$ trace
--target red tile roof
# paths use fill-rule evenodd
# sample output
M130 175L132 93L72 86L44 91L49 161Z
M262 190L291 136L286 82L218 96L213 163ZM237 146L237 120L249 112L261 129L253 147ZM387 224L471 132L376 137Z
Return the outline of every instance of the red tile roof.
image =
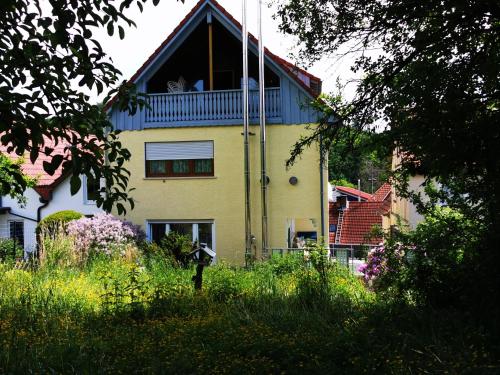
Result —
M23 172L28 176L37 179L37 183L35 190L45 199L49 199L52 191L66 176L61 165L52 176L43 170L43 162L51 160L53 155L59 154L64 155L68 155L67 147L72 145L66 141L59 141L57 146L54 141L48 138L45 138L45 146L54 149L50 157L41 151L35 163L31 163L29 159L29 155L25 156L25 161L22 167ZM8 152L6 146L0 144L0 152L8 156L12 159L16 160L20 156L12 152Z
M242 25L223 7L215 0L200 0L191 10L179 24L141 66L130 79L129 82L134 82L147 68L152 62L179 32L185 24L189 22L196 12L206 3L210 3L229 19L238 30L242 30ZM276 55L271 52L266 48L264 48L264 53L279 66L297 83L315 99L320 94L321 88L321 79L317 77ZM312 84L309 87L304 81L299 78L299 73L302 74L310 79ZM117 98L115 95L106 105L104 109L108 110ZM258 43L258 39L249 32L249 39L256 44Z
M358 196L365 200L370 200L373 196L370 194L354 188L342 186L335 186L335 189L342 193L348 194L354 196Z
M376 244L380 243L380 238L376 238L370 237L372 229L375 225L382 226L382 217L383 211L380 202L349 202L349 208L344 211L340 242L346 244Z
M373 194L370 200L372 201L376 201L381 202L379 201L384 201L391 192L392 188L390 184L386 182Z
M348 208L344 208L339 243L347 245L359 245L366 244L375 245L381 242L382 238L377 236L373 237L371 233L374 226L382 226L383 216L389 213L391 204L390 195L391 190L390 185L386 184L390 187L382 186L372 197L370 194L370 200L358 202L354 201L348 202ZM340 202L331 202L329 208L329 224L335 224L338 230ZM336 232L330 232L329 237L330 243L335 243L336 236ZM379 197L383 197L382 201Z

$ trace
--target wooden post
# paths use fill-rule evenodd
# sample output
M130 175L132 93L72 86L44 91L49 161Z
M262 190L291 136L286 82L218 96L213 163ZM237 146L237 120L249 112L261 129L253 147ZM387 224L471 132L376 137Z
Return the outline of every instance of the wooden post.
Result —
M208 31L209 53L209 90L212 91L214 90L214 83L213 62L213 31L212 18L212 14L209 12L207 15Z
M192 278L193 283L194 281L194 289L196 290L200 290L202 289L203 277L202 278L204 267L205 266L203 263L199 263L196 268L196 276L195 274Z
M214 88L214 84L213 63L213 31L212 24L208 24L209 44L209 89L211 92Z

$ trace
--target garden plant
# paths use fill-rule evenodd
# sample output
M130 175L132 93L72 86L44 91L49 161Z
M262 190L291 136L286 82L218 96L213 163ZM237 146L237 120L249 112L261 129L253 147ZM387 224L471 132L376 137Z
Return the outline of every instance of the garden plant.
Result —
M68 231L43 239L48 261L31 270L16 269L11 263L0 263L0 373L196 373L397 373L440 372L459 373L466 369L476 373L494 373L498 368L498 345L480 323L472 319L466 320L460 312L427 307L415 300L404 303L368 288L363 280L352 275L348 269L329 261L321 245L308 244L307 255L289 255L255 263L251 268L229 266L222 262L205 270L203 290L195 291L192 284L193 266L173 262L166 252L154 251L128 230L128 225L113 217L102 216L89 221L81 218L69 225ZM112 247L109 237L92 234L96 227L107 233L105 228L122 228Z

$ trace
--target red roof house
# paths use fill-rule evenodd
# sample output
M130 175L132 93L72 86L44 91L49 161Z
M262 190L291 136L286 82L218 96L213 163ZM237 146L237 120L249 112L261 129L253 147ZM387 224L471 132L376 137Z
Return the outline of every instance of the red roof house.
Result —
M347 195L356 198L360 197L362 201L372 200L373 197L372 194L367 193L363 191L354 188L343 186L335 186L335 191L336 189L339 193Z
M45 200L49 199L51 193L66 176L61 165L52 176L44 171L43 164L45 162L50 162L53 156L58 154L63 155L67 155L67 148L71 146L71 144L64 140L60 140L57 144L52 140L48 138L45 138L45 146L53 149L52 155L48 156L41 151L35 163L31 163L28 156L25 162L22 166L22 171L28 176L37 179L37 183L35 189ZM6 155L15 160L19 158L17 154L7 151L7 147L0 144L0 153Z
M46 137L45 146L53 149L51 156L44 154L41 149L37 159L33 164L27 155L21 168L26 175L37 179L36 185L33 189L29 188L24 192L24 201L20 202L16 197L0 196L0 238L14 238L27 253L35 251L37 244L35 232L37 223L46 216L62 210L74 210L86 215L94 215L102 210L96 206L95 199L98 182L88 180L82 175L82 187L77 194L72 195L68 176L71 171L65 171L62 165L51 175L44 171L43 163L52 160L53 155L61 155L68 156L69 150L68 148L72 146L70 142L62 140L56 143ZM12 159L18 159L19 155L8 151L8 146L0 145L0 152Z
M347 199L338 199L337 202L330 202L329 211L329 220L330 226L329 237L330 243L334 244L351 245L375 245L380 243L382 239L378 236L373 236L373 230L374 226L382 227L383 223L383 216L388 214L390 210L390 198L391 194L390 184L383 185L372 195L352 189L368 197L366 201L350 201Z

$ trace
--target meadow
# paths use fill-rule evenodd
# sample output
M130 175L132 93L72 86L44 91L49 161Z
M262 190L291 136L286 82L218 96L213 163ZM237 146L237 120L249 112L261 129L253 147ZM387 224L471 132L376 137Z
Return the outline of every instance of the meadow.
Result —
M193 268L180 269L164 258L152 255L132 258L97 256L82 266L49 266L23 270L11 264L0 264L0 373L175 373L179 374L198 373L305 373L309 374L406 373L496 373L500 371L495 350L499 346L478 321L456 311L423 310L378 296L366 288L363 282L343 268L330 263L320 272L300 256L287 256L256 264L250 268L233 268L223 264L209 267L205 271L203 289L195 292L191 278L195 272Z

